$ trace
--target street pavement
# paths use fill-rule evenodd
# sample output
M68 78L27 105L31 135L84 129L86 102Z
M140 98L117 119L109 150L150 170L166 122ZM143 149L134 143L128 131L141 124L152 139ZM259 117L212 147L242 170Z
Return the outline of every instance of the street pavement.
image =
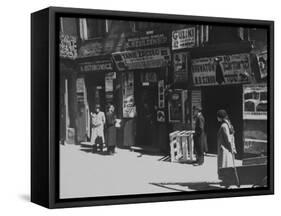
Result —
M126 149L117 149L116 155L107 155L99 153L92 153L91 148L83 147L76 145L67 145L60 145L60 198L78 198L85 197L108 196L159 193L188 191L221 189L220 182L217 176L217 159L216 155L211 155L205 156L205 163L201 166L195 166L191 164L173 163L169 161L162 160L164 156L143 154L140 158L140 153L130 151ZM236 161L237 165L241 165L241 161Z

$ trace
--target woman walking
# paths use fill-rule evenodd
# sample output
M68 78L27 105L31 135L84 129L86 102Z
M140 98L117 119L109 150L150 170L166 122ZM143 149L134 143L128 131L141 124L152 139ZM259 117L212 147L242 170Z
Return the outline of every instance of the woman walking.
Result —
M234 156L236 153L235 141L234 136L234 129L228 117L227 111L223 110L219 110L217 113L217 119L221 124L217 134L218 154L218 175L219 179L223 180L223 176L221 174L221 170L222 168L233 167L234 169L234 176L232 176L236 179L237 183L239 182L234 162L235 160ZM228 186L230 185L226 185L224 186Z
M116 118L115 109L113 105L109 105L108 110L106 113L106 123L107 121L106 128L106 139L108 155L109 154L111 155L115 153L116 141L116 128L115 126L116 122Z

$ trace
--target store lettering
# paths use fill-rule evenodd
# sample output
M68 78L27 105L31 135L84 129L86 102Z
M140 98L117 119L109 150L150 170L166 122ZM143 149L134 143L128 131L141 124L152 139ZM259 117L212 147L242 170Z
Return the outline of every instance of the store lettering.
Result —
M213 76L201 76L197 77L194 77L194 84L198 85L200 84L204 84L215 83L216 81L215 77Z
M206 63L208 64L193 65L192 66L192 70L194 73L209 72L213 72L215 70L214 65L215 64Z
M124 59L129 59L146 57L151 56L156 56L160 55L160 50L158 49L152 49L148 50L142 50L135 52L129 52L123 53L121 54Z
M111 63L106 63L104 64L90 64L81 66L81 70L82 72L97 71L112 70L112 66Z
M176 40L181 39L179 40L190 38L194 38L195 36L195 28L188 28L190 29L186 29L178 31L174 31L172 36L174 40Z
M147 37L136 38L132 39L128 39L127 47L131 48L135 47L136 48L150 46L154 45L158 45L163 44L167 42L167 37L164 35L154 35L150 37L147 36Z

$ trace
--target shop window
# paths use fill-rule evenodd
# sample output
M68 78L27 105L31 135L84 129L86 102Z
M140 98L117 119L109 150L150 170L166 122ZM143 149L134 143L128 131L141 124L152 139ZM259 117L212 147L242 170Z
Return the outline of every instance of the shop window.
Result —
M209 43L215 44L218 43L228 43L237 42L241 41L239 30L240 29L235 27L217 26L211 26L209 33Z
M138 31L144 31L155 30L166 31L170 29L171 29L171 24L167 23L163 23L149 22L136 22L135 25L135 30Z
M106 20L106 32L109 33L116 33L129 32L133 32L135 31L135 27L134 22L127 21L121 20Z
M62 17L64 18L60 18L60 32L65 34L66 35L74 36L78 36L78 25L77 20L76 18L72 18Z
M81 39L86 40L104 36L104 35L106 32L106 20L104 19L80 19L79 21L80 29L80 33Z
M250 39L256 49L263 50L267 50L267 31L266 29L256 28L251 28L253 29L249 29L249 41Z

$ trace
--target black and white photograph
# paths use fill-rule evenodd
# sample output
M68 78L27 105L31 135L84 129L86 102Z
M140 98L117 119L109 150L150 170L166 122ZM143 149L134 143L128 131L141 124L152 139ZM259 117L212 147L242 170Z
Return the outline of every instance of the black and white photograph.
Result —
M268 59L269 29L248 25L237 25L195 22L173 22L126 19L107 19L98 16L59 16L59 66L56 72L59 76L59 139L56 144L59 145L59 199L102 197L130 195L173 194L226 190L233 191L268 187L268 159L271 155L268 151L268 103L268 82L270 74L268 70Z

